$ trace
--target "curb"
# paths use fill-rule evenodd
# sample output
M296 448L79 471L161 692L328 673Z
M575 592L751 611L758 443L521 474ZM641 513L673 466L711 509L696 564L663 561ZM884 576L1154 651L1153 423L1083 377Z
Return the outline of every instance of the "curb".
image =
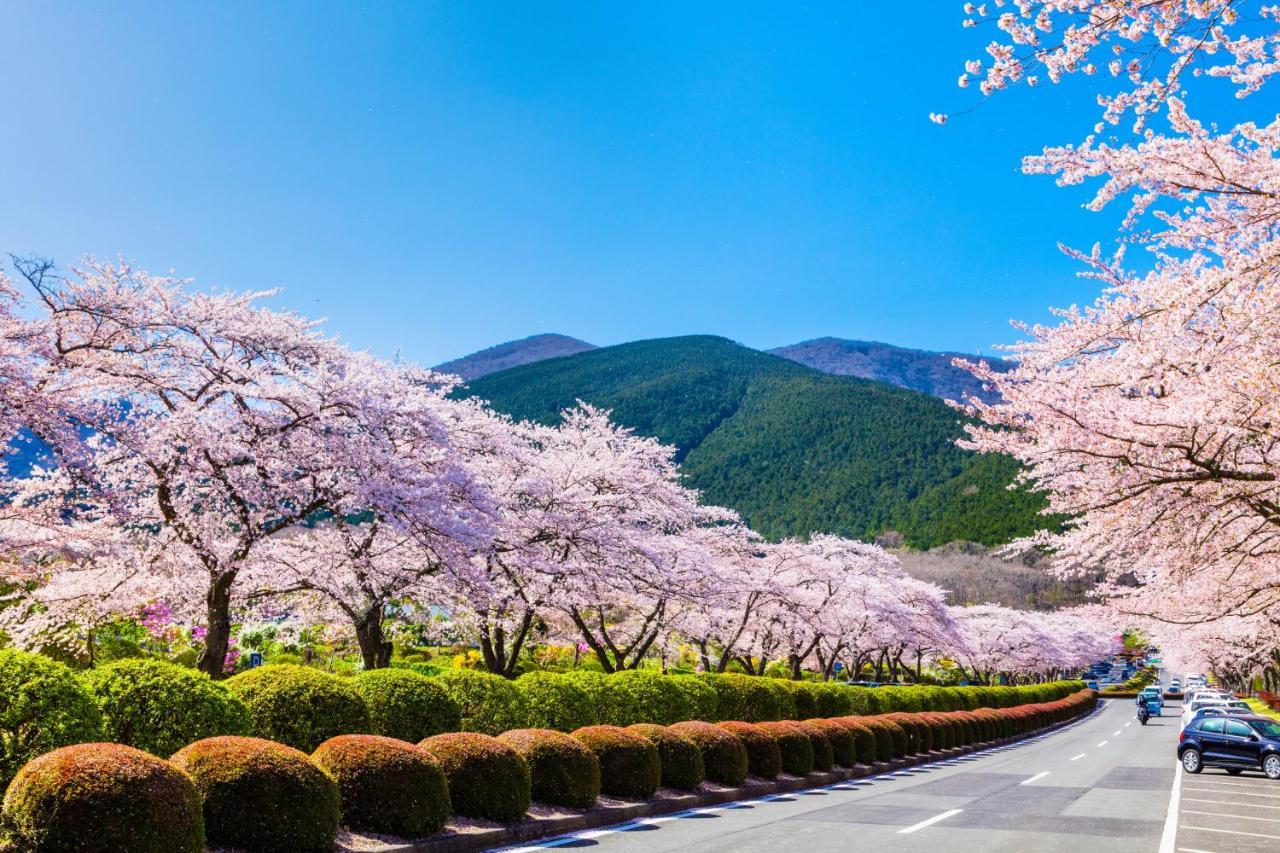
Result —
M645 802L597 808L581 814L558 817L530 817L516 824L460 834L447 834L419 841L398 843L388 841L377 853L470 853L625 823L642 818L661 816L701 808L774 795L823 788L853 780L879 776L912 767L930 764L1025 741L1083 721L1093 716L1104 704L1098 701L1093 710L1074 719L1038 729L1019 736L1000 738L983 743L897 758L890 761L813 773L803 777L785 776L774 780L750 779L741 787L655 798ZM355 848L344 845L340 839L335 849L340 853L355 853Z

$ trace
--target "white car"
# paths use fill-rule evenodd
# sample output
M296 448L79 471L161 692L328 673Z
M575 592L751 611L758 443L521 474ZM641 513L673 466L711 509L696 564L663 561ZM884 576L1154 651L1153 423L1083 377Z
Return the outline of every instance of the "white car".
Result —
M1188 702L1184 701L1182 714L1180 718L1180 729L1185 729L1198 712L1205 708L1226 708L1231 707L1248 709L1248 705L1232 697L1208 696L1200 696Z

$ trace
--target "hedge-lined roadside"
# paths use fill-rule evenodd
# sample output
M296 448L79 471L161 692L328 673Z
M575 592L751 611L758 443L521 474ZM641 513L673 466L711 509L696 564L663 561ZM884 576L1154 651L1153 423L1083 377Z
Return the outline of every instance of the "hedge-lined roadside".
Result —
M738 786L749 763L763 773L805 775L817 768L866 764L1025 734L1087 713L1096 703L1096 692L1084 688L1061 698L1009 707L820 717L799 721L648 724L629 729L605 724L584 727L567 736L550 730L511 730L500 738L478 733L441 734L415 745L378 736L338 736L319 745L312 757L285 745L244 737L216 737L188 745L166 762L125 746L110 744L63 747L25 765L6 794L0 814L15 850L61 849L50 843L74 830L80 848L152 853L176 828L167 804L181 788L188 797L198 793L202 815L184 818L180 829L194 850L199 838L257 853L302 849L331 850L338 823L387 834L439 826L447 813L509 822L521 819L533 799L587 806L597 791L636 800L648 799L665 779L689 789L702 777ZM367 796L364 785L399 794L409 801L379 805L382 798ZM129 790L129 819L119 815L120 791Z

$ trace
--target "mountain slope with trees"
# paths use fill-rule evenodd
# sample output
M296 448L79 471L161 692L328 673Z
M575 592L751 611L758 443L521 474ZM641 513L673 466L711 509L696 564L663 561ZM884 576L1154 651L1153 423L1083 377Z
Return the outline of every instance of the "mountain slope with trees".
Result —
M900 532L908 546L927 548L960 538L993 545L1043 526L1039 497L1006 489L1017 467L1005 457L980 457L957 448L953 442L961 431L961 416L933 396L873 381L832 375L716 337L694 336L628 343L502 371L472 382L464 393L488 400L495 408L519 418L554 424L560 411L580 400L612 410L616 421L674 446L688 480L708 502L735 508L753 528L771 538L825 532L868 539L891 529Z

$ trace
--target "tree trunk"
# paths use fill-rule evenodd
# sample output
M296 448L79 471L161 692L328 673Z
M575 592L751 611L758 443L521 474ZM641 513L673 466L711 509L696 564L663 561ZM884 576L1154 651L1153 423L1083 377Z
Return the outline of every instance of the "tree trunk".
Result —
M389 664L393 650L393 643L386 639L382 629L383 607L379 605L369 609L360 620L354 623L356 633L365 670L386 668Z
M231 632L230 606L231 600L231 590L235 577L234 572L218 577L211 586L206 596L207 614L207 631L203 648L197 659L197 668L211 678L218 679L223 677L226 654L229 648Z

